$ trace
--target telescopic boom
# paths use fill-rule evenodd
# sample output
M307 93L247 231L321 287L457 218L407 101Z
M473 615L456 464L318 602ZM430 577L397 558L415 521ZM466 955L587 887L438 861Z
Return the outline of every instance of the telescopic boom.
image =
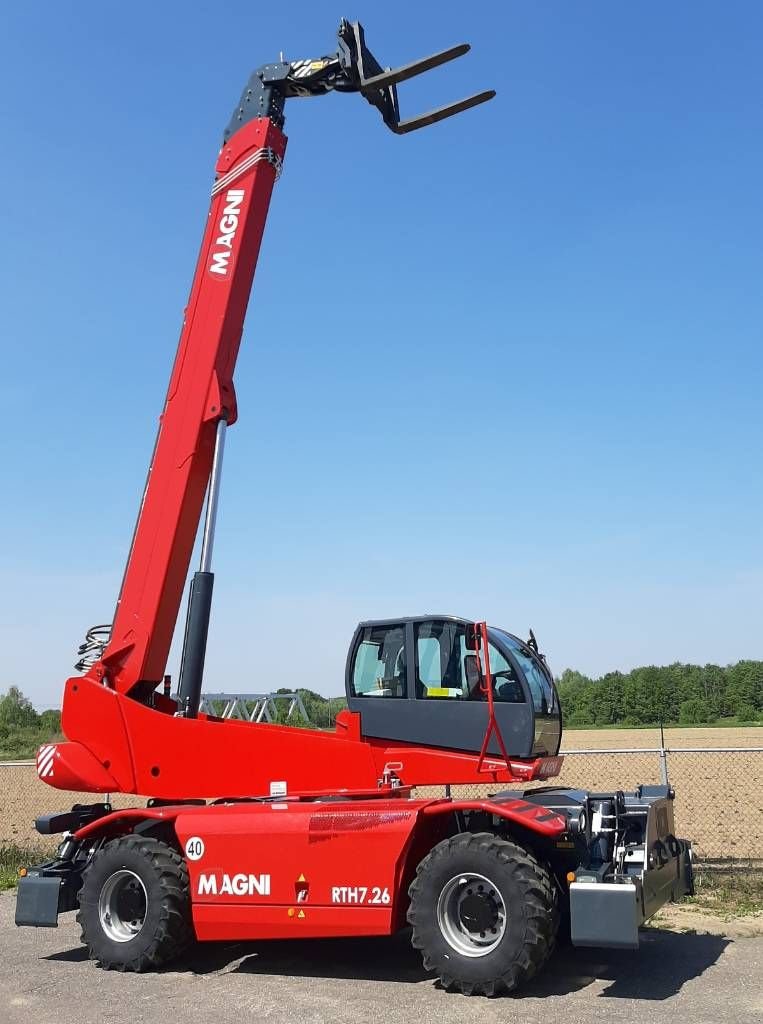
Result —
M323 95L330 92L358 92L380 112L385 124L395 133L404 134L446 118L494 97L492 89L407 120L400 119L396 85L467 53L466 43L393 70L383 69L366 45L362 25L343 20L339 27L337 53L327 57L265 64L251 76L225 131L204 236L136 526L112 625L93 627L81 648L78 666L89 678L145 703L153 701L155 688L162 682L206 493L209 503L203 535L202 564L192 579L180 675L180 714L193 718L198 710L214 578L211 562L225 431L238 417L233 374L273 186L281 171L287 140L283 133L285 101L290 98Z

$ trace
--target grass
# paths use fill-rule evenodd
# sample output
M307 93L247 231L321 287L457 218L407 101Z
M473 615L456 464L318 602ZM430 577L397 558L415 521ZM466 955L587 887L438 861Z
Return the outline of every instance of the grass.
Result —
M695 896L687 898L686 902L716 916L725 921L731 920L737 917L763 913L763 871L738 866L732 869L699 864L695 868Z
M22 846L15 844L0 844L0 891L14 888L17 884L19 868L36 864L51 858L51 850L30 844Z
M734 717L727 717L706 722L694 723L664 722L662 727L666 730L689 729L743 728L756 727L763 728L763 719L751 721L738 719ZM564 731L600 731L621 730L625 731L638 730L659 730L660 723L643 724L645 723L629 724L624 722L593 724L568 723L564 721Z

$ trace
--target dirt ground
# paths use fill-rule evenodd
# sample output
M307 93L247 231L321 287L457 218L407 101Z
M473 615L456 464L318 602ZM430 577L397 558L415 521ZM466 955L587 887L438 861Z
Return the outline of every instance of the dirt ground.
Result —
M683 902L678 904L668 904L652 918L648 927L679 932L687 932L720 936L731 939L763 937L763 916L761 912L736 916L730 916L709 909L702 903Z
M725 728L673 728L665 730L666 747L742 747L763 746L763 725ZM658 747L660 743L659 729L569 729L564 732L563 749L640 748Z

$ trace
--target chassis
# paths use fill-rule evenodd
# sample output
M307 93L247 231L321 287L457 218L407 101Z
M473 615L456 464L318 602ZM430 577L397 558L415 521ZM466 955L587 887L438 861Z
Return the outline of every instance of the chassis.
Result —
M75 807L69 814L47 815L36 822L42 835L66 831L56 859L30 869L19 885L16 924L56 927L59 913L78 909L85 944L103 966L144 971L173 959L190 940L248 940L392 934L409 924L426 966L447 986L489 994L527 982L551 953L560 926L576 946L638 947L638 928L664 904L693 892L690 843L674 836L672 789L666 786L642 786L633 792L593 793L558 787L506 791L481 800L421 799L402 788L387 794L356 793L166 804L150 801L148 807L113 811L107 803ZM156 929L168 940L166 920L152 921L154 861L165 891L173 890L178 936L157 945Z

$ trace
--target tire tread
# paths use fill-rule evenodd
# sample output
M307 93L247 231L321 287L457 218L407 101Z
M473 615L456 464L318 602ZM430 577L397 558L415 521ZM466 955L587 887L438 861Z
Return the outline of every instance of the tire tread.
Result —
M88 950L88 956L106 970L138 972L155 969L178 957L192 941L193 935L189 911L189 881L186 863L177 851L163 842L151 837L129 835L108 841L95 856L85 872L77 921L81 928L81 940ZM98 949L100 934L89 935L88 916L81 903L92 899L87 889L88 875L103 857L117 849L139 853L149 866L162 892L160 920L148 946L131 960L123 961L108 956ZM97 903L97 893L94 898Z
M459 991L465 995L481 995L491 997L513 990L531 980L553 952L559 924L559 903L554 881L549 871L526 849L514 841L502 838L492 833L465 833L455 835L437 844L421 861L409 889L410 903L406 919L412 927L412 945L421 952L426 971L438 973L437 963L429 944L425 922L427 911L421 905L425 898L422 891L428 875L453 856L471 850L478 850L510 868L522 890L526 914L525 941L499 976L488 980L465 980L441 969L439 973L440 984L447 991Z

